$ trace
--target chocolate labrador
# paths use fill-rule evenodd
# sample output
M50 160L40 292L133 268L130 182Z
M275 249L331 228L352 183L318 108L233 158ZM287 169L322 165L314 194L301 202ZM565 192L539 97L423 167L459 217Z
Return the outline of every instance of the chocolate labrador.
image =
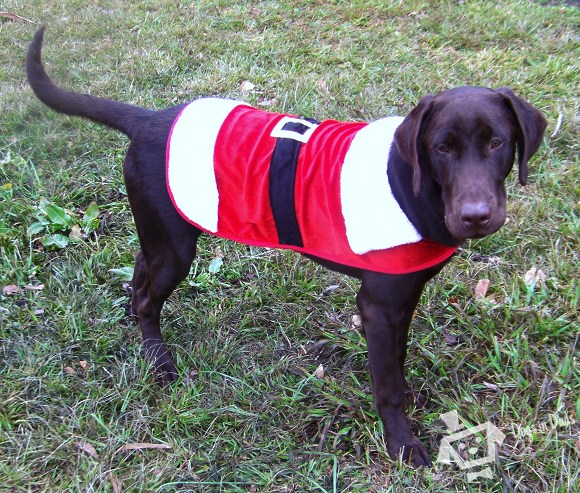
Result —
M428 452L412 432L405 414L407 385L404 370L409 325L425 283L437 274L466 239L483 237L499 230L506 218L504 182L513 165L517 152L520 184L526 184L529 159L540 146L547 123L539 111L507 88L459 87L423 97L406 118L385 118L372 123L321 122L261 111L243 103L212 97L158 111L154 111L97 97L70 92L57 87L46 74L40 59L44 28L40 28L29 48L26 60L27 78L38 99L58 112L81 116L120 130L131 139L124 165L126 187L140 242L134 270L132 308L142 331L144 349L163 383L177 379L177 371L160 331L160 312L165 301L187 275L196 251L197 238L204 232L253 245L294 249L331 269L362 280L357 299L367 342L376 408L382 420L389 454L418 466L431 464Z

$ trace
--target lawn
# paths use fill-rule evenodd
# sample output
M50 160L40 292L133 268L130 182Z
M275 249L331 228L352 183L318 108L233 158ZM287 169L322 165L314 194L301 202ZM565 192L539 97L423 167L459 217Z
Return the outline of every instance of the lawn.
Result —
M578 148L580 104L580 9L563 3L532 1L241 0L159 1L4 0L0 13L0 491L15 492L498 492L568 492L580 490L580 376L578 368L580 196ZM48 23L44 54L48 73L71 89L158 109L209 94L243 99L261 107L320 119L365 120L409 112L422 96L459 85L507 86L542 110L549 122L543 145L531 162L530 183L521 188L514 173L508 180L509 221L496 235L467 243L424 293L411 328L407 376L418 399L408 414L435 461L441 440L450 433L439 415L456 410L464 426L490 422L506 436L490 467L491 477L472 480L454 463L417 470L389 459L371 395L364 338L357 327L354 280L324 270L293 253L251 248L204 236L190 275L166 305L162 326L182 376L174 387L159 389L140 351L140 331L128 315L131 267L138 244L121 176L126 137L92 123L55 114L36 100L26 82L23 65L27 44L41 23Z

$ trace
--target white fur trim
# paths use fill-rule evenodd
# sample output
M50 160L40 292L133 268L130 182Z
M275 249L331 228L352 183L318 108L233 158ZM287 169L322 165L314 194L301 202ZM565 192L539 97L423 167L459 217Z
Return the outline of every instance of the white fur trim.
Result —
M355 136L345 157L341 175L341 193L342 211L345 223L348 242L353 252L360 255L373 250L385 249L404 244L413 243L422 239L417 231L402 210L393 195L388 181L387 170L388 157L396 129L404 119L400 117L390 117L378 120L361 129Z
M203 98L195 101L186 106L174 124L170 139L167 166L168 185L176 206L186 217L194 219L197 224L208 231L215 233L218 229L218 212L219 196L214 169L214 149L218 133L225 119L235 107L246 104L237 101L215 98Z

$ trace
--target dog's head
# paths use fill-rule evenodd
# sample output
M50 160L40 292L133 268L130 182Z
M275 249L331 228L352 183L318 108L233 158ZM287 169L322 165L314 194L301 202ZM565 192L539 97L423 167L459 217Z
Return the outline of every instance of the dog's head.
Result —
M519 165L519 181L523 186L527 180L529 159L537 150L541 143L546 126L546 120L536 108L515 95L509 88L490 89L477 87L463 87L445 91L436 96L425 96L396 130L395 143L400 153L413 169L413 194L420 195L423 180L433 180L439 185L445 209L445 224L452 236L460 240L485 236L498 230L504 223L506 218L504 181L512 168L517 150Z

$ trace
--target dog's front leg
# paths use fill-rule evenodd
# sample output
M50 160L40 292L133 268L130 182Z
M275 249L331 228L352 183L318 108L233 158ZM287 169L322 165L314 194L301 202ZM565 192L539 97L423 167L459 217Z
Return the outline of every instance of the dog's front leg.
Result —
M360 311L367 344L374 390L375 405L382 420L389 454L394 459L402 454L404 460L408 460L416 467L431 464L427 450L412 432L406 416L406 383L404 375L404 363L406 355L407 334L414 310L419 300L425 283L435 272L421 271L423 272L401 275L391 275L367 272L362 277L362 285L357 297L357 304Z

